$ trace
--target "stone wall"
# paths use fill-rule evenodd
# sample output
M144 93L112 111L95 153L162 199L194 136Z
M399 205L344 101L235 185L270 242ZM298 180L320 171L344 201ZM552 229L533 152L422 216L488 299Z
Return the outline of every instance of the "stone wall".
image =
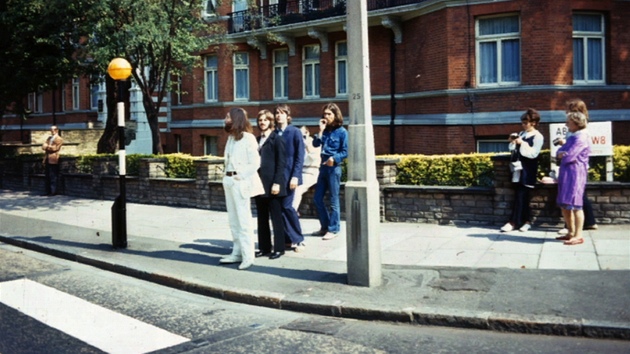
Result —
M494 187L466 187L404 186L395 184L397 159L379 159L376 164L377 176L380 186L380 213L381 221L481 225L501 225L507 221L511 212L514 192L510 177L507 155L493 158L495 177ZM216 210L225 210L225 200L222 186L223 160L195 160L196 177L189 179L176 179L166 178L164 172L166 159L141 159L138 176L129 176L125 178L128 202L166 205ZM120 181L117 175L117 159L105 158L93 161L92 174L77 173L74 159L65 158L62 166L61 193L71 196L113 201L119 194ZM592 202L597 222L601 224L621 224L630 223L630 183L601 182L587 184L587 194ZM11 190L30 190L35 193L44 194L45 181L40 161L34 160L19 163L14 160L1 160L0 165L0 188ZM540 184L532 191L531 198L532 215L534 224L556 226L562 223L560 212L555 203L557 185ZM313 201L314 186L304 196L299 212L303 217L317 217ZM344 185L340 192L342 214L344 218Z

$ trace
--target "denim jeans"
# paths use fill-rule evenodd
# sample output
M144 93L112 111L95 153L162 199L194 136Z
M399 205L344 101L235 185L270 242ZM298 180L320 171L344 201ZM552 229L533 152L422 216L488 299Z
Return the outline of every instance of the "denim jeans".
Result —
M322 165L320 171L315 191L314 200L318 213L321 229L334 233L338 233L340 230L340 211L339 194L341 178L341 166L333 166L331 167ZM330 201L330 211L327 207L324 202L325 193L329 191Z

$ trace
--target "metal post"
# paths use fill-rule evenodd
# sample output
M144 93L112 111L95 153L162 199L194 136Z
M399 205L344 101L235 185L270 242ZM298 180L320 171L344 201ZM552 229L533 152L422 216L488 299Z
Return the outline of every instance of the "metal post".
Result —
M367 21L367 1L347 1L347 10L348 57L353 58L349 63L349 129L348 180L345 187L347 242L347 262L348 284L372 287L381 285L382 281L379 232L380 214L379 187L376 175L374 139L372 123Z
M112 209L112 243L114 248L127 248L127 242L126 206L126 164L125 141L125 125L124 92L125 85L123 80L116 80L117 90L117 114L118 128L119 150L119 172L120 194L115 200Z

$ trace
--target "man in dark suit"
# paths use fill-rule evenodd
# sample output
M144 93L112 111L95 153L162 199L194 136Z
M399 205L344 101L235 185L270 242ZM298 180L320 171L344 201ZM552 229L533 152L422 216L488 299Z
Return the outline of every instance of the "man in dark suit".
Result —
M285 144L286 154L285 177L287 185L287 195L283 198L282 207L287 243L291 243L297 253L305 249L304 238L297 212L292 206L296 187L302 183L302 172L305 150L303 138L300 129L289 124L291 120L290 111L289 107L285 104L281 104L276 107L274 111L276 126L276 133L281 136Z
M286 195L286 180L284 174L286 163L285 145L280 137L274 130L274 115L268 110L263 110L258 113L257 122L261 134L258 138L261 163L258 173L262 181L265 193L255 198L257 210L258 234L258 250L255 254L256 257L269 256L270 259L277 259L285 253L285 232L282 208L282 201ZM271 233L269 222L270 216L274 232L273 252L272 253Z

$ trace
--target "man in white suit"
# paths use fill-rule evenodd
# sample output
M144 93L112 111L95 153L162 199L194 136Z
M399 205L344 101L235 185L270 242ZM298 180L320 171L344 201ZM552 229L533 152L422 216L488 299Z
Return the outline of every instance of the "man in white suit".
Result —
M254 243L254 230L252 218L250 198L264 193L264 189L257 171L260 166L260 157L258 151L258 144L255 137L252 133L253 129L248 119L246 110L240 108L232 108L225 119L225 129L229 134L225 150L225 173L223 181L229 222L234 244L231 254L220 259L220 264L240 263L238 269L243 270L253 266L255 250Z

